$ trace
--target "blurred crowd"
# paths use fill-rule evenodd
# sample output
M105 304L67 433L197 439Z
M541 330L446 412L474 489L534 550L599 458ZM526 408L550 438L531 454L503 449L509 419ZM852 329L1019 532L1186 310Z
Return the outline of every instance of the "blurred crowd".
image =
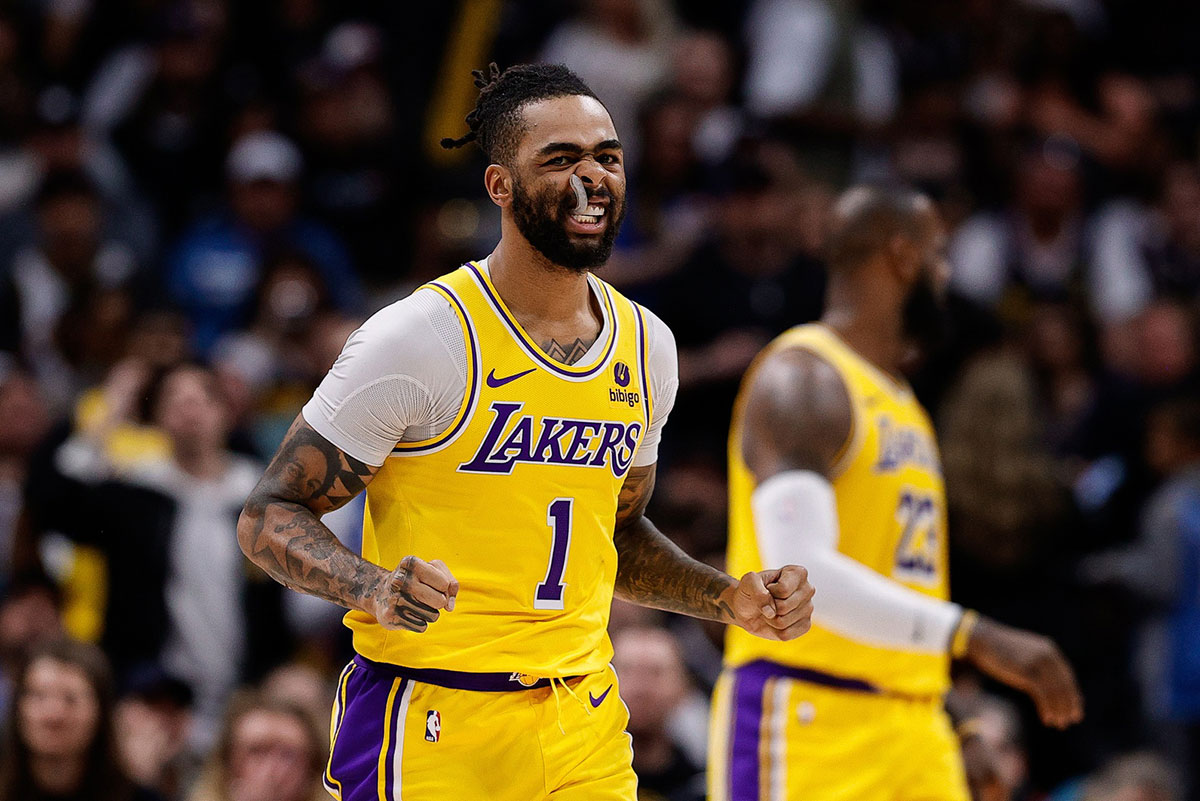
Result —
M337 608L287 592L247 563L235 542L236 513L282 434L361 319L463 261L486 255L498 237L498 217L481 190L481 156L438 149L438 138L459 135L476 96L467 73L491 60L567 63L609 107L628 153L629 213L605 278L664 317L679 341L681 390L663 448L651 518L693 555L720 564L725 540L724 441L736 384L755 352L781 330L821 315L823 238L833 197L853 181L908 182L931 195L950 226L951 289L946 346L915 367L914 385L938 422L950 503L953 598L1008 623L1053 635L1079 670L1088 719L1065 734L1039 728L1027 703L964 671L948 701L990 766L976 791L990 801L1180 801L1199 798L1200 640L1200 339L1200 6L1187 0L674 0L455 0L438 4L311 0L12 0L0 3L0 705L7 722L0 758L0 799L295 800L318 798L333 680L350 653ZM616 603L611 624L644 801L702 799L708 693L721 664L718 628ZM325 520L353 548L363 508L354 502Z

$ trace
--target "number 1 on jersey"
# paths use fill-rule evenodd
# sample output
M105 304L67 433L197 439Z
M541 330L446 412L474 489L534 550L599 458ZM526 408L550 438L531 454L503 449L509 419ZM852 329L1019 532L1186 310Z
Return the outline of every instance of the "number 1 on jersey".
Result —
M552 531L551 555L545 579L536 586L534 609L560 610L564 608L563 593L565 586L562 581L567 561L574 499L568 498L557 498L548 507L547 522Z

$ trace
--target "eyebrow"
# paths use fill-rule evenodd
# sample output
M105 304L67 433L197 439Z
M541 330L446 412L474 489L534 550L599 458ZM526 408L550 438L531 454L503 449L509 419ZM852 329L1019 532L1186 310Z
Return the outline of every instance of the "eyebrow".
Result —
M578 154L583 152L584 148L577 143L563 142L553 142L544 146L536 152L539 157L548 155L557 152L566 152ZM610 139L598 143L593 149L597 151L608 150L622 150L622 145L618 140Z

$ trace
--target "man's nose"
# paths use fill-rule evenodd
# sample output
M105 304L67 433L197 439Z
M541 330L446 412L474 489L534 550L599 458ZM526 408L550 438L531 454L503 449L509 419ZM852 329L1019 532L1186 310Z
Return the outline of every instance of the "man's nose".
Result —
M580 160L576 169L576 173L586 186L590 189L597 187L605 181L606 171L594 158L587 157Z

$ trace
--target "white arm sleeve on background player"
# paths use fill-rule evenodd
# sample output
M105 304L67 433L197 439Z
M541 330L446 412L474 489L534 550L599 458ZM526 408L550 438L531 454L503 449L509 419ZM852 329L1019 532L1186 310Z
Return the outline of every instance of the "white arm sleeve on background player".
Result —
M398 441L421 441L445 431L459 411L466 389L466 353L462 330L448 302L433 289L423 289L377 312L350 336L342 352L301 413L312 428L353 458L374 466L382 465Z
M648 351L647 370L653 408L653 416L633 462L633 467L643 467L656 463L662 430L673 407L678 389L678 368L677 349L673 334L663 321L650 311L642 307L645 318Z
M758 486L751 498L758 544L765 565L773 568L792 563L806 567L816 592L813 621L845 637L873 646L931 653L947 652L963 608L910 590L837 551L839 530L834 489L828 480L814 471L792 470L772 476Z

